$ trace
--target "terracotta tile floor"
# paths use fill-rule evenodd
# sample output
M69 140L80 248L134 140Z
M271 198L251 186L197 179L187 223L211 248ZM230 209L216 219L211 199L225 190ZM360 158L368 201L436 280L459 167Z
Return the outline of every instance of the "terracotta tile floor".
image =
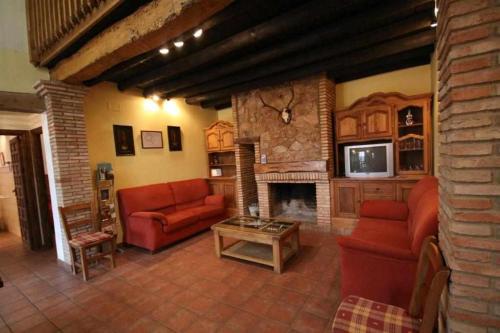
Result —
M212 233L208 231L153 255L132 247L117 256L117 268L113 270L106 269L107 262L91 270L91 280L85 284L79 276L74 276L62 265L57 263L54 251L31 252L24 249L19 239L9 234L0 233L0 274L5 282L5 287L0 289L0 332L204 332L328 332L339 300L338 252L334 235L308 230L301 230L302 253L288 263L283 274L278 275L269 268L231 259L217 259L214 254Z

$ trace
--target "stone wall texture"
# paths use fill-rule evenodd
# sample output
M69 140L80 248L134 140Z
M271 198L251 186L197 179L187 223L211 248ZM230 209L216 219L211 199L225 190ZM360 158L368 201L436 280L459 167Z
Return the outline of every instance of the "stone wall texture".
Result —
M493 0L440 0L439 5L437 35L437 52L439 76L439 127L440 176L440 224L439 237L446 261L452 271L450 284L443 303L447 318L446 329L450 332L487 333L500 332L500 129L500 2Z
M236 96L236 104L239 138L260 137L260 152L267 155L267 163L316 160L322 159L321 146L321 138L319 108L319 99L320 77L317 76L295 81L274 87L257 89ZM285 124L281 119L280 113L263 105L258 95L268 104L280 109L286 106L290 100L291 94L291 83L295 96L291 104L292 114L292 120L291 124Z

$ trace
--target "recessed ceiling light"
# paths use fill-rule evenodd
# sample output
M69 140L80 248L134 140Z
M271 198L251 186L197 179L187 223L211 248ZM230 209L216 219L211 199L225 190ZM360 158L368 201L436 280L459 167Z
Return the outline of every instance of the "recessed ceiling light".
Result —
M159 49L159 53L163 55L167 55L169 53L169 49L165 47L163 47Z
M158 95L154 94L155 95L151 95L150 98L154 101L156 102L160 100L160 97Z
M174 43L175 47L179 48L183 47L184 43L185 42L178 40L180 41L175 41Z
M201 37L203 33L203 31L200 27L200 29L197 29L193 34L194 37L197 38Z

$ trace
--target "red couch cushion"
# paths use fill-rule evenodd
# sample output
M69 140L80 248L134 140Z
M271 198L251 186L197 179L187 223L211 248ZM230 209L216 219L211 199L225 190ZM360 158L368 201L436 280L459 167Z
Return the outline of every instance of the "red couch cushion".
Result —
M408 239L408 235L407 224L404 222L389 220L366 218L361 218L358 223L358 225L351 235L351 238L374 244L382 244L386 247L391 248L395 248L403 250L410 250L410 245Z
M119 190L118 194L121 212L123 212L124 218L135 212L144 211L156 211L164 209L175 204L173 192L168 184L155 184L145 186L123 189Z
M165 215L167 222L167 226L165 230L166 232L170 232L190 225L197 222L199 220L199 216L194 212L187 210L179 211L169 214Z
M191 180L186 180L173 182L169 183L175 198L176 207L180 210L187 208L199 206L203 205L205 197L210 194L209 187L207 181L203 179L193 179Z
M423 241L428 235L437 235L438 231L438 220L439 198L438 189L434 188L426 192L419 201L413 215L412 224L409 224L409 228L413 229L408 231L412 235L411 240L411 249L414 254L418 256L420 252Z
M211 205L203 205L205 206L201 206L187 209L188 211L193 212L193 213L198 215L200 219L205 219L217 216L223 214L225 210L223 207Z
M430 176L426 176L418 181L412 189L409 194L407 203L409 212L408 219L409 229L410 233L408 234L411 240L413 236L411 232L413 231L413 216L417 208L419 200L423 197L426 192L432 189L437 189L438 185L438 181L436 177Z

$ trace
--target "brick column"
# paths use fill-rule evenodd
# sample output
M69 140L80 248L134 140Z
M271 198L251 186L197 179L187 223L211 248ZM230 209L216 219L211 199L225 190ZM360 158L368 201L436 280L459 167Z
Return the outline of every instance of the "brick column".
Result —
M43 118L43 130L50 146L45 149L51 150L47 157L49 169L49 180L51 195L57 251L59 259L69 263L70 259L66 236L59 216L58 207L93 199L91 175L89 163L88 150L84 117L83 102L86 91L84 87L71 85L56 81L39 81L34 87L38 95L42 96L47 110Z
M439 237L446 261L452 270L451 279L444 310L447 315L447 330L451 332L496 332L500 327L500 157L500 118L498 112L500 108L500 2L493 0L439 0L437 36L437 54L439 75L440 165L440 213Z

